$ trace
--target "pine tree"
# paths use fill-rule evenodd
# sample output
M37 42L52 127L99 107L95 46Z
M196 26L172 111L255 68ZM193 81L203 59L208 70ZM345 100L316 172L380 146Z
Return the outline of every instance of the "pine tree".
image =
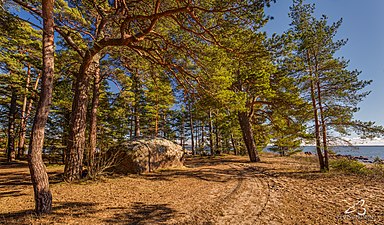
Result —
M319 20L313 16L315 5L304 4L304 0L296 0L291 8L290 16L292 19L292 27L290 31L293 34L295 47L293 51L293 56L290 63L297 76L302 81L300 85L303 91L304 95L309 96L309 100L312 105L315 133L315 137L317 153L319 158L320 170L325 171L329 170L328 155L328 146L329 142L328 138L330 129L337 132L342 127L351 127L364 130L379 131L381 127L373 127L369 122L367 127L357 121L353 121L353 114L358 111L357 105L369 92L361 91L372 82L359 80L358 75L361 73L357 71L351 71L347 69L348 61L342 58L336 58L335 54L340 48L346 44L345 40L333 41L336 33L342 22L342 19L328 26L328 18L323 15Z

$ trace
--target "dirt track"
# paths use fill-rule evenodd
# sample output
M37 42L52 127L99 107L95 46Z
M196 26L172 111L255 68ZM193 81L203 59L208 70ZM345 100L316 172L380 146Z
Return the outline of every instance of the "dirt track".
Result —
M31 212L33 208L32 189L29 182L28 169L21 165L11 168L0 166L0 221L6 224L39 224L43 223L62 224L222 224L384 224L384 186L383 181L332 172L325 174L316 172L317 167L312 157L283 158L272 155L263 155L261 163L248 163L246 157L227 156L214 159L200 158L188 160L184 169L178 170L170 170L138 176L114 177L98 182L70 185L54 179L51 187L54 198L54 213L39 219ZM361 199L365 200L363 205L357 206L357 211L347 215L343 213ZM61 171L62 167L48 168L53 178ZM366 211L365 216L358 216L356 212L362 212Z

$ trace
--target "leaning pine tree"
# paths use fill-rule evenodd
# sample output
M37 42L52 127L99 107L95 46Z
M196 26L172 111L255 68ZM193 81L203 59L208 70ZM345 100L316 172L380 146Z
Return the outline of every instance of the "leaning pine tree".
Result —
M52 195L50 191L48 177L42 157L42 150L44 142L44 136L45 126L47 121L52 98L54 71L54 27L53 10L54 0L42 0L43 26L43 71L41 91L31 134L31 141L28 155L31 177L34 189L35 203L35 209L38 214L50 213L52 209Z

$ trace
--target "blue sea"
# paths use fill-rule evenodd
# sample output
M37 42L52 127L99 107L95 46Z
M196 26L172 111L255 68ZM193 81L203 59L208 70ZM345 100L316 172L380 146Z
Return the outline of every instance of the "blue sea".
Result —
M329 148L337 154L344 155L350 155L356 157L362 156L367 158L370 160L372 160L379 156L380 159L384 159L384 146L333 146ZM315 146L304 146L303 148L303 152L309 152L316 153L316 151Z

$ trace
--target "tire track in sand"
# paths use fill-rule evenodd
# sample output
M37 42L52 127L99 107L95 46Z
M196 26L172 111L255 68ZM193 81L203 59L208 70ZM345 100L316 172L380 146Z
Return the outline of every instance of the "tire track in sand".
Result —
M237 172L233 179L237 180L236 184L227 192L220 196L218 198L214 203L205 206L194 212L178 224L253 224L258 223L258 219L268 203L270 195L269 185L267 177L247 164L237 164L235 165L229 165L229 167L237 171Z

